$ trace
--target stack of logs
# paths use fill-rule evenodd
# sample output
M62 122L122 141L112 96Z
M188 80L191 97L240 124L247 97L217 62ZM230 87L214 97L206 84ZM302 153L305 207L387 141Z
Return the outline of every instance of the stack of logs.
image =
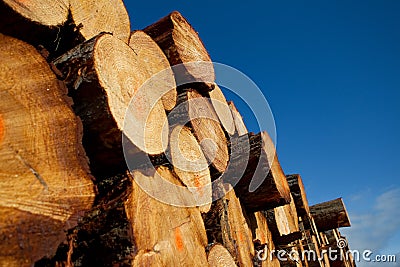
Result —
M325 247L340 248L339 255L346 255L347 248L338 243L344 241L337 228L351 226L341 198L309 207L301 175L285 175L276 156L276 151L268 133L248 133L240 114L232 102L227 102L220 88L214 82L214 69L185 69L186 74L192 76L207 76L208 81L180 85L171 66L192 62L212 62L196 32L181 14L174 12L142 30L130 32L130 23L127 11L120 0L72 0L43 1L0 0L0 192L0 266L326 266L355 266L351 259L344 258L333 261L322 254ZM165 72L160 87L172 88L159 98L149 89L132 106L131 101L145 82L161 71ZM160 201L141 187L142 183L160 194L185 201L194 201L195 205L177 206ZM278 251L314 251L318 257L314 259L282 260ZM249 185L258 165L261 166L263 182L257 190L249 193ZM241 146L248 142L248 153L230 155L232 143ZM182 190L172 193L158 186L159 178ZM131 109L132 120L126 128L125 115ZM177 116L169 116L178 105L184 106ZM237 184L229 184L237 173L242 173ZM142 162L147 157L150 163Z

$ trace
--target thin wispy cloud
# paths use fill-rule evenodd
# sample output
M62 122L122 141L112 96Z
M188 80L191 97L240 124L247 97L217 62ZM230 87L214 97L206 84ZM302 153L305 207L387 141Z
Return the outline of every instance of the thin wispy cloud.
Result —
M376 197L369 211L362 213L357 213L357 211L348 210L352 223L352 227L348 229L344 229L341 231L349 237L351 249L356 249L360 251L371 250L376 255L381 254L381 255L390 253L397 256L397 263L386 263L368 262L362 261L356 264L359 266L381 266L400 267L400 242L394 242L396 247L389 247L389 241L395 234L400 232L400 188L394 188Z

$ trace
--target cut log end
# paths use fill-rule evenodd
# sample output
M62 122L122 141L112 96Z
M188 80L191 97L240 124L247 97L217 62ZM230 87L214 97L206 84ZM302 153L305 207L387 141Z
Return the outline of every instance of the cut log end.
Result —
M212 106L208 99L203 97L196 90L191 90L187 92L187 98L189 109L189 116L194 133L203 150L204 154L208 160L215 168L218 172L223 173L226 169L229 160L229 156L227 142L225 135Z
M5 257L11 258L23 265L30 265L36 260L54 253L59 241L66 236L64 230L73 227L79 215L90 208L94 199L94 190L91 177L88 173L87 164L81 145L80 123L65 100L65 92L43 57L31 46L19 40L0 34L0 81L0 109L3 141L0 145L0 203L0 239L8 241L0 244L0 263Z
M131 223L133 235L138 251L142 250L150 252L153 251L160 255L162 266L178 266L183 262L189 266L197 265L206 266L207 262L205 247L208 243L203 221L198 208L180 207L174 206L169 203L163 203L155 199L142 189L136 181L140 180L152 183L157 175L174 184L179 185L180 183L172 171L164 167L159 167L152 175L146 175L137 171L133 172L132 189L132 193L125 203L128 216ZM156 191L157 184L153 184L152 188ZM161 192L165 193L165 188L160 188ZM137 262L138 266L143 266L143 263Z
M60 26L66 21L68 16L69 2L68 0L47 1L33 0L26 1L10 0L3 0L2 2L10 8L17 14L21 16L30 21L46 26L52 27L56 26Z
M157 42L164 51L170 61L171 65L176 65L182 63L201 61L205 61L212 62L204 46L197 33L184 17L179 12L175 11L153 24L147 27L143 30L147 33Z
M7 35L12 36L29 43L45 52L43 54L46 58L53 57L62 53L71 48L71 44L76 37L68 22L69 0L46 1L32 0L2 0L0 3L0 32Z
M230 108L228 105L224 95L222 91L217 84L212 91L208 92L213 106L217 114L220 121L226 132L230 135L234 135L235 131L235 125Z
M144 72L138 56L128 45L119 39L109 34L102 34L77 47L58 58L54 62L58 69L65 75L67 84L71 90L76 113L82 118L85 134L84 144L91 161L92 170L97 174L120 172L125 167L121 144L122 132L131 143L140 151L153 155L160 154L165 151L168 141L168 124L165 111L161 101L157 101L153 99L155 87L142 87L148 75Z
M146 88L141 87L147 79L146 73L142 70L139 58L130 47L118 39L108 34L100 36L94 50L94 63L99 81L100 85L104 88L109 99L109 104L110 110L113 115L118 126L135 145L143 151L149 154L159 154L165 151L168 139L168 125L165 112L162 105L161 101L154 101L152 92L147 91ZM148 88L155 90L157 88Z
M176 85L174 75L168 60L163 52L157 44L144 31L133 31L130 36L129 45L137 55L142 66L147 71L148 77L152 79L152 83L162 90L162 101L165 109L169 111L175 107L177 99Z
M171 157L175 172L180 179L188 188L192 193L196 201L200 207L201 212L205 213L210 210L212 199L212 190L210 173L206 159L196 139L191 132L189 128L180 126L176 126L171 133L170 141Z
M248 133L248 131L244 123L243 119L241 115L232 101L229 101L228 103L230 110L231 110L233 119L237 134L240 136L244 135Z
M111 32L113 35L128 44L130 33L130 23L127 11L122 1L120 0L105 1L91 0L82 1L78 0L70 0L70 8L73 21L78 27L79 31L86 41L103 32Z
M341 197L337 199L317 204L310 207L310 212L315 222L318 231L324 231L338 228L343 227L350 227L351 225L349 217L345 206Z
M210 56L204 46L197 33L187 21L180 13L175 11L151 25L145 28L144 31L155 40L164 52L172 66L184 63L197 62L211 62ZM194 78L198 81L202 81L212 83L215 79L214 69L212 63L208 64L193 64L185 65L184 71L187 76ZM176 80L185 80L185 78Z
M228 250L223 246L219 244L214 244L211 248L208 254L208 262L210 267L235 267L237 266L234 260Z
M0 146L2 142L4 137L5 128L3 119L1 113L0 116Z

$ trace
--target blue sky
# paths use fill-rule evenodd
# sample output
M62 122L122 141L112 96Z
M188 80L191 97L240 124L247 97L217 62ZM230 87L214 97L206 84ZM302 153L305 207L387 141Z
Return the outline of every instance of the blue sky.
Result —
M400 262L400 182L399 178L400 156L400 123L400 0L383 0L279 1L126 1L126 5L131 18L132 29L141 29L174 10L180 11L196 29L214 61L230 65L245 73L262 89L274 114L277 128L277 148L282 167L286 173L300 173L306 185L309 201L313 204L342 196L351 216L353 227L342 231L349 236L351 247L363 249L369 247L378 253L397 253ZM250 130L256 130L250 114L239 105ZM375 266L361 262L358 266Z

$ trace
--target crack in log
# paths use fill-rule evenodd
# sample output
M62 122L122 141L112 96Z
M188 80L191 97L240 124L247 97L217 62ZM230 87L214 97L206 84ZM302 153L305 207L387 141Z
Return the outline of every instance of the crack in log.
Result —
M171 228L171 229L175 229L180 227L186 224L191 222L190 217L189 215L188 217L186 218L190 220L186 221L185 221L180 224L176 226Z
M40 183L44 188L47 193L48 190L48 186L44 179L41 176L31 165L18 154L18 151L15 151L16 155L16 158L22 162L34 175Z

